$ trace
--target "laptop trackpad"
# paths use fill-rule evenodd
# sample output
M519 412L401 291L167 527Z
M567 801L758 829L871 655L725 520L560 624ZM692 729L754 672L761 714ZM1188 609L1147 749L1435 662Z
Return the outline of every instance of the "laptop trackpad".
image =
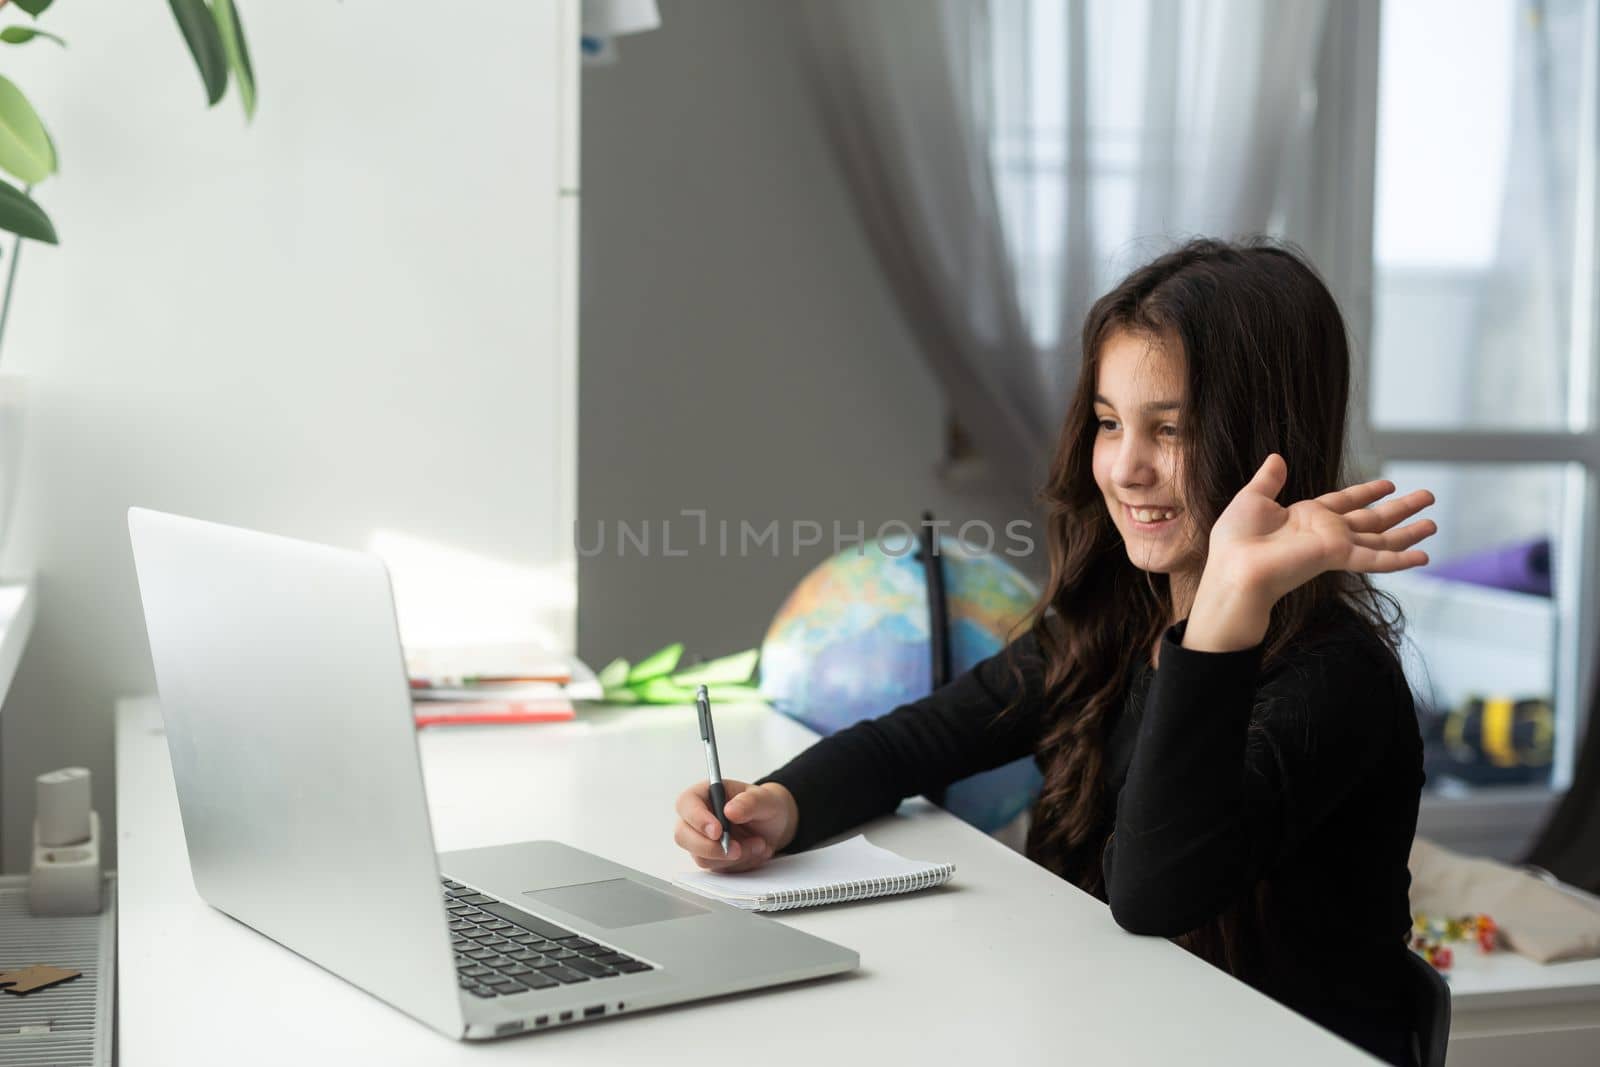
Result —
M528 891L524 894L606 928L618 928L707 913L706 909L625 878L613 879Z

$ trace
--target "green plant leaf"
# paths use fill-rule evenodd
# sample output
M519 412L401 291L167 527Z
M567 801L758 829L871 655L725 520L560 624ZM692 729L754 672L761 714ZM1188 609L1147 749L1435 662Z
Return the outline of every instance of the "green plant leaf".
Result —
M630 689L620 687L603 690L603 701L607 703L624 704L635 704L640 702L639 695Z
M37 114L22 92L9 80L0 75L0 166L26 183L34 184L49 176L56 169L56 160L52 143Z
M607 664L597 675L597 680L603 689L608 690L620 688L626 685L629 669L629 664L627 660L619 657Z
M57 35L43 31L21 26L10 26L0 31L0 41L11 44L23 44L40 37L52 40L62 47L66 47L66 42Z
M639 683L670 674L674 671L685 647L680 643L675 643L642 660L629 671L627 683L630 687L637 687Z
M760 652L754 649L709 661L673 674L672 681L679 685L692 687L702 685L746 683L753 674Z
M51 6L53 0L15 0L16 5L31 15L35 17L39 16L42 12Z
M203 82L209 104L215 105L226 92L228 64L220 33L216 21L204 0L169 0L170 6L195 62Z
M57 234L50 219L40 206L23 192L7 183L0 182L0 229L17 234L22 237L38 240L51 244L58 243Z
M212 10L230 67L233 73L247 118L253 118L256 102L255 80L241 22L232 0L212 0Z

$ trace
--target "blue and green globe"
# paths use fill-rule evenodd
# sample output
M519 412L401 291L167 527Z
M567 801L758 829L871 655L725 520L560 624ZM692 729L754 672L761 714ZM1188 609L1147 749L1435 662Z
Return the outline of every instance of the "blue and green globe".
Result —
M832 557L813 570L787 598L768 629L761 651L761 689L776 708L823 734L830 734L863 719L876 717L927 695L932 689L929 611L926 576L912 545L883 538ZM939 547L947 603L952 679L1002 649L1012 628L1038 597L1034 586L1002 558L974 551L958 539L942 539ZM1004 826L1032 804L1042 779L1031 756L956 783L945 793L945 808L987 833Z

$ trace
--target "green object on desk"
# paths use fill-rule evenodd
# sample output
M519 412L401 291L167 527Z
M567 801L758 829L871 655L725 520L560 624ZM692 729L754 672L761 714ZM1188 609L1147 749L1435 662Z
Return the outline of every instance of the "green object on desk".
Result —
M703 684L711 687L748 684L753 675L759 656L759 650L752 649L744 652L724 657L680 671L672 676L672 681L682 686L693 687Z
M670 674L676 667L682 655L683 647L682 643L674 643L646 658L627 671L627 683L630 687L639 685L652 679Z
M681 671L675 670L684 650L681 643L674 643L632 666L620 657L606 665L597 675L606 702L632 704L684 704L693 702L696 688L706 684L710 699L719 703L763 700L760 690L751 682L760 653L753 649L688 667Z
M597 680L604 690L608 691L625 687L627 680L629 666L626 660L619 658L612 661L598 673Z

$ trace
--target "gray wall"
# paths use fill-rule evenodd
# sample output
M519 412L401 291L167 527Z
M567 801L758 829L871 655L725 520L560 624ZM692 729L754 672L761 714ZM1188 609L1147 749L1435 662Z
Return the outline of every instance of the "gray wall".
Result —
M661 30L619 41L620 63L584 73L579 462L580 537L590 547L606 526L606 552L579 558L579 651L597 666L616 654L638 657L674 639L707 657L755 646L786 593L831 550L831 525L913 520L925 506L947 520L985 519L1000 528L1019 511L980 489L942 486L936 472L943 434L941 401L871 257L807 96L777 0L665 0ZM783 527L779 559L766 547L743 559L735 551L740 520ZM615 523L652 524L651 554L616 551ZM821 522L826 543L794 553L787 525L796 519ZM712 544L694 545L698 525L679 511L706 509ZM660 522L672 519L672 548L689 554L667 558L660 553ZM718 552L715 523L730 523L730 554Z

